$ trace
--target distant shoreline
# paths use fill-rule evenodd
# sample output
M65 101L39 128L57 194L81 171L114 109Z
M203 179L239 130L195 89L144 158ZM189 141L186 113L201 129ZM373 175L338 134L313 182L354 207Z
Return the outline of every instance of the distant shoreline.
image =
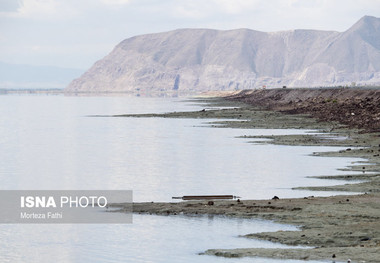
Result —
M11 89L1 88L0 91L0 95L3 94L62 94L64 93L64 89L55 88L49 89Z
M145 90L141 91L114 91L110 90L106 91L71 91L64 88L0 88L0 94L29 94L38 93L45 94L53 93L71 95L85 95L87 94L92 96L97 95L101 96L105 94L122 95L130 95L146 97L160 97L163 95L174 95L180 97L192 96L199 98L205 98L226 97L230 99L236 98L239 101L244 101L243 97L256 93L267 92L278 92L280 93L284 91L316 91L337 90L360 91L380 91L380 86L375 85L365 86L342 86L313 87L288 87L284 86L284 88L253 89L243 90L223 90L201 91L183 91L179 90L149 91ZM234 96L230 98L229 96Z

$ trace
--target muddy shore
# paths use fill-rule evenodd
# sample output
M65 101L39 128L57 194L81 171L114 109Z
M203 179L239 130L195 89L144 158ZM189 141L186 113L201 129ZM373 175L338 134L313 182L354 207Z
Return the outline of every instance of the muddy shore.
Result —
M226 257L266 257L282 259L319 260L346 262L349 258L354 262L380 262L380 135L377 131L379 127L377 123L380 92L371 90L367 92L358 91L356 95L351 94L353 100L335 90L306 96L304 92L280 91L270 91L270 95L261 94L262 98L266 96L277 96L275 101L271 99L259 101L254 93L245 92L222 99L206 99L202 101L207 104L204 110L195 112L176 112L161 114L119 115L114 117L198 118L213 119L209 124L217 128L226 127L247 128L247 132L240 137L252 138L252 143L258 143L256 139L269 139L259 142L286 145L304 145L341 146L346 149L338 152L314 153L315 156L337 156L358 157L367 160L360 163L356 163L346 169L357 173L340 176L319 176L320 180L339 179L347 181L343 185L323 187L302 187L298 189L356 192L363 193L358 195L295 198L291 199L284 198L265 200L215 201L193 201L170 203L134 203L133 207L134 213L145 213L175 216L181 214L204 214L223 215L233 217L258 218L271 220L278 222L300 226L300 231L283 231L248 234L244 238L253 238L286 244L313 247L309 249L266 249L260 248L210 249L200 254L205 254ZM249 136L249 128L294 128L318 130L317 134L278 136ZM340 115L348 117L360 116L362 120L348 121ZM297 93L300 98L289 104L289 98L293 98ZM333 110L322 106L331 102ZM362 100L369 103L358 106ZM293 105L299 103L300 109ZM318 112L318 107L323 109ZM329 98L326 94L332 94Z

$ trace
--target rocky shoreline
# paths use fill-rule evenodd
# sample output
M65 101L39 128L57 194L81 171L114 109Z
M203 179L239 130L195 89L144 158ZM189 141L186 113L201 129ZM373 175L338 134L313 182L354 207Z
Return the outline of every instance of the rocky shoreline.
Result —
M228 99L253 105L290 114L307 114L321 121L334 122L338 122L352 128L359 128L367 132L380 132L380 88L342 88L317 88L307 89L303 88L295 89L248 90L239 92L233 95L228 97Z
M191 201L175 203L134 203L133 208L134 213L146 213L175 216L181 214L208 214L250 218L259 218L299 226L301 231L283 231L248 234L244 238L256 238L289 245L309 246L314 248L284 249L244 248L228 249L210 249L200 254L228 257L266 257L282 259L321 260L329 260L346 263L349 258L354 262L380 262L380 135L376 132L379 128L377 120L377 103L380 92L376 90L363 94L365 101L371 101L353 116L361 116L362 121L340 121L341 117L335 111L331 111L332 115L325 113L331 109L327 107L320 112L316 111L320 104L327 104L326 100L337 100L333 104L343 103L349 105L350 99L340 97L337 91L324 91L314 100L315 94L306 96L304 92L277 90L279 100L262 100L262 103L256 103L255 91L250 95L246 92L230 95L224 99L205 99L212 108L194 112L177 112L161 114L121 115L112 117L144 117L220 119L209 124L218 127L257 128L290 128L317 129L319 133L301 135L249 137L249 135L241 135L245 138L252 138L253 143L257 143L257 139L270 139L259 142L287 145L306 145L341 146L346 149L338 152L316 153L313 155L359 157L366 161L354 164L346 169L354 174L339 176L319 176L320 179L337 179L346 180L347 184L325 187L301 187L310 190L341 191L363 193L356 195L345 195L326 197L309 196L304 198L259 200L219 201ZM289 106L289 98L298 92L300 108ZM358 109L355 103L359 97L355 95L352 99L351 111ZM344 112L349 106L336 106ZM306 106L314 101L321 101L312 106ZM272 95L276 96L276 91L268 91ZM332 97L324 97L328 93L333 94ZM369 125L368 119L375 121ZM363 118L362 114L370 114Z

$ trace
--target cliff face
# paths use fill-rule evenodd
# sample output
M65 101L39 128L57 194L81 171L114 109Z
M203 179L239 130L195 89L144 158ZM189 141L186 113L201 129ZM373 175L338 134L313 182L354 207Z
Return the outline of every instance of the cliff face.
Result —
M74 80L65 90L74 92L127 91L168 91L172 90L193 91L246 89L264 86L270 87L295 86L345 85L352 82L363 83L380 83L380 18L364 17L344 33L330 31L300 30L268 33L244 29L222 31L206 29L183 29L162 33L138 36L127 39L118 44L110 54L97 62L79 78Z

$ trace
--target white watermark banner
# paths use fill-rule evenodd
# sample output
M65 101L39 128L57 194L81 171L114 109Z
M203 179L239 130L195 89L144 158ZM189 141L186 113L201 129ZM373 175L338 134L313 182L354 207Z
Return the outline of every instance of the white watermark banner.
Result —
M83 223L88 224L97 223L104 224L113 223L117 224L132 223L132 206L133 198L131 190L0 190L0 223L23 224L37 224L68 224Z

